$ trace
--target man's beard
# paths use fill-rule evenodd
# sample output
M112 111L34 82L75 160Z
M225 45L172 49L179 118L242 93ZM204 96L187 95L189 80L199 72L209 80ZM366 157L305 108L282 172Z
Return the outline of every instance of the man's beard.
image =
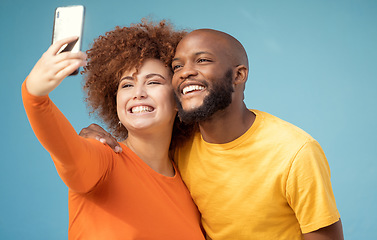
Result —
M230 69L225 73L223 78L213 82L208 96L205 97L201 106L195 109L187 111L184 110L178 98L175 93L178 110L178 115L181 120L182 121L190 124L207 120L215 113L220 110L222 110L229 106L232 101L232 92L234 92L232 81L232 70Z

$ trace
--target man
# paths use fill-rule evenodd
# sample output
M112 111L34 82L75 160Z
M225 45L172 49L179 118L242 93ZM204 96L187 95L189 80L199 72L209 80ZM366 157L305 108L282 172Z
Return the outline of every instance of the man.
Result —
M181 175L202 215L202 222L209 239L317 239L343 239L342 226L330 183L330 170L325 156L319 144L310 136L300 129L269 114L256 110L249 110L243 101L245 85L248 75L248 62L247 55L242 45L233 37L225 33L208 29L194 30L184 37L178 45L172 65L174 71L173 84L179 108L179 116L183 122L198 122L199 130L189 142L175 151L175 156Z

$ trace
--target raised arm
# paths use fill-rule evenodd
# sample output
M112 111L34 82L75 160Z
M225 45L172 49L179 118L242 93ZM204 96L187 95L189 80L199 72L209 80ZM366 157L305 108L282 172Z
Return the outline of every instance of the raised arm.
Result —
M35 65L28 77L26 82L26 86L29 93L35 96L46 96L60 84L64 78L71 74L74 70L81 66L86 65L86 57L85 53L81 52L74 53L68 52L58 53L61 47L68 43L77 40L77 37L70 37L57 42L49 47L50 48L46 51Z
M85 53L65 53L57 54L58 50L66 43L76 39L74 38L69 38L52 45L46 52L37 63L27 78L22 86L22 94L24 106L29 120L35 134L40 142L51 155L54 161L57 170L60 176L69 188L78 192L85 192L91 189L98 181L107 169L108 159L112 152L110 149L106 149L100 142L83 139L79 136L69 122L59 110L52 102L47 94L59 85L61 81L78 67L85 64Z

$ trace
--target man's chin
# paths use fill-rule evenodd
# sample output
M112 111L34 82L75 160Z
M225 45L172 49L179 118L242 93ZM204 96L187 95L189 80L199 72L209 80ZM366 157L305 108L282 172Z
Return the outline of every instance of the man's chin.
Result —
M182 107L182 111L187 113L194 112L201 108L203 104L203 103L199 104L191 104L183 105Z
M181 111L182 111L186 113L194 112L203 108L204 102L204 100L202 99L196 99L190 98L192 99L181 99L180 102L180 107Z
M182 108L181 107L178 111L178 115L181 121L185 123L190 124L204 121L208 119L211 115L212 113L209 112L204 110L203 107L192 107L194 108L190 108L190 110L186 110Z

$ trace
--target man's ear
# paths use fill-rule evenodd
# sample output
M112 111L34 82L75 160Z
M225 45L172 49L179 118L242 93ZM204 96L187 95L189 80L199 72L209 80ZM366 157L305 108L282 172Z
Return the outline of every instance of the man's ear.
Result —
M248 77L248 68L244 65L238 65L235 69L234 73L235 75L234 80L234 84L245 84Z

